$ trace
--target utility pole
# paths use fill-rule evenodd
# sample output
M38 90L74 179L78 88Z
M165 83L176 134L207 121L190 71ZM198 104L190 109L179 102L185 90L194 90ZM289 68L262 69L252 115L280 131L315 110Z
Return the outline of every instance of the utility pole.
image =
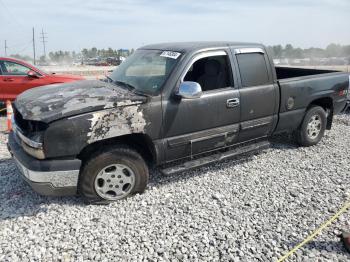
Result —
M7 40L5 40L5 47L4 45L5 51L5 56L7 56L7 51L8 47L7 44Z
M46 34L48 33L44 33L44 32L42 28L41 37L43 45L44 54L45 60L46 58L46 47L45 43L47 43L47 40L46 42L47 37Z
M36 58L35 51L35 35L34 26L32 30L33 36L32 35L33 47L33 55L34 61L33 61L35 66L36 62Z

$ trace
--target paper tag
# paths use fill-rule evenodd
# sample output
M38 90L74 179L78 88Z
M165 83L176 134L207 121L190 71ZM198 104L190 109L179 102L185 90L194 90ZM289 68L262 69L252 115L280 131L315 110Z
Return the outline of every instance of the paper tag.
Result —
M165 57L169 58L176 59L181 55L181 53L172 51L163 51L160 55L161 57Z

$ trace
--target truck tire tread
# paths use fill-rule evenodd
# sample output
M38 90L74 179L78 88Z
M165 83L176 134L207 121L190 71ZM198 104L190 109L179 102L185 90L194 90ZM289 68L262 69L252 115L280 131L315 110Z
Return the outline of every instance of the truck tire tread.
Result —
M94 188L94 184L95 178L99 170L110 163L121 162L128 165L135 173L135 185L131 192L127 197L144 191L147 185L149 177L149 171L146 163L139 153L130 147L125 145L116 145L118 146L113 146L97 151L89 158L84 161L80 174L78 185L78 194L82 196L86 204L107 204L113 201L102 199L96 192Z
M295 134L296 138L296 142L301 146L307 147L315 145L321 140L323 136L326 129L327 121L326 113L324 109L321 107L316 105L312 105L306 112L303 121L298 129L296 130ZM321 129L319 135L314 139L310 139L307 135L307 126L309 122L311 117L316 114L320 115L321 120Z

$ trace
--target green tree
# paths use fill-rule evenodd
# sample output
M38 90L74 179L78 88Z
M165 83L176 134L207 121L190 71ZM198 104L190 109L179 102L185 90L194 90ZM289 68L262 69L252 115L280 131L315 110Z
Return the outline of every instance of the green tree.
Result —
M89 51L89 57L93 58L97 56L97 49L98 48L94 47L90 49L92 50Z
M46 58L43 54L41 57L40 55L39 62L40 63L45 63L46 62Z
M333 44L329 44L326 48L326 56L329 57L337 57L341 56L342 52L342 47L338 44L331 43Z
M292 58L293 54L293 46L291 44L287 44L285 47L284 52L286 57L288 58Z
M113 49L109 47L107 51L106 57L111 57L115 54L114 53Z
M304 58L303 51L301 48L295 48L297 49L293 49L292 54L292 58L297 58L299 59Z
M347 46L343 46L343 52L345 56L349 56L350 58L350 45L345 45Z
M85 47L81 52L84 58L88 58L89 51L88 53L88 51Z
M281 58L282 56L283 47L280 45L276 45L272 47L272 50L275 58Z

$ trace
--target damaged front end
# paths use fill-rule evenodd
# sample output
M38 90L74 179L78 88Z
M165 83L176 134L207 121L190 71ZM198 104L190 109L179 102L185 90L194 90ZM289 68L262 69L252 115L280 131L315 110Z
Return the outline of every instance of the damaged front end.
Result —
M12 119L12 125L15 141L22 146L25 152L34 157L38 159L44 159L45 155L43 149L43 137L44 131L48 128L48 124L39 121L35 121L25 120L17 110L14 105L14 113Z
M143 133L146 123L141 106L148 98L114 84L101 81L79 81L77 82L47 86L36 88L21 94L14 103L15 112L14 121L15 132L24 144L27 153L39 159L77 155L82 148L88 144L101 140L122 135L134 133Z
M147 97L136 94L115 85L100 81L80 81L72 83L37 88L24 93L18 97L14 104L13 131L9 137L9 148L20 171L31 186L41 194L50 195L67 195L66 189L71 193L76 191L81 162L77 157L82 150L88 145L106 139L134 133L145 133L146 122L143 112L143 104L147 101Z

